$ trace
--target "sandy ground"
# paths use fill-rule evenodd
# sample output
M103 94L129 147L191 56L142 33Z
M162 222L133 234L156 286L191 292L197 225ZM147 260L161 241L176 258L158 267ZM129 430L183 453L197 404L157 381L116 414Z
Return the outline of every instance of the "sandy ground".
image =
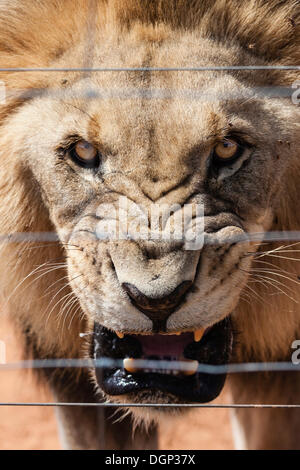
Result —
M214 410L204 409L206 410L193 410L184 417L177 420L167 421L160 426L160 449L168 450L205 449L232 449L233 447L228 411L222 409ZM0 407L0 450L24 449L31 450L60 449L60 445L56 425L54 408L30 407ZM0 376L0 402L45 402L53 400L50 393L36 384L31 373L25 373L21 371L1 371ZM0 341L5 341L6 347L6 358L7 362L20 360L21 356L17 341L12 329L3 315L0 321ZM226 391L216 402L229 402L230 398Z

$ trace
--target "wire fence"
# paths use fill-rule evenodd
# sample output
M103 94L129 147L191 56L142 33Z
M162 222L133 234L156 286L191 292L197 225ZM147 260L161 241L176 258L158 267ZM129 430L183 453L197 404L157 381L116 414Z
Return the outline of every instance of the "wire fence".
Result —
M100 359L56 359L34 360L27 360L18 362L2 364L0 366L0 371L9 371L23 369L37 369L84 368L97 368L101 369L110 368L118 368L123 367L123 359L113 359L104 357ZM259 362L221 365L199 364L196 373L213 375L246 373L265 372L300 372L300 359L298 365L291 362ZM143 369L164 370L189 371L189 365L184 361L142 359L135 359L135 367L142 370Z
M246 233L235 235L231 235L225 240L232 243L255 242L262 242L260 243L269 242L300 242L300 231L270 231L268 232L260 232ZM16 232L14 233L6 234L0 233L0 243L12 243L35 242L55 242L59 243L61 241L59 235L55 232ZM204 232L205 240L205 244L214 244L225 243L211 238ZM88 236L84 234L80 234L80 238L83 239ZM92 234L97 236L97 231Z
M48 407L65 406L74 407L78 406L91 407L109 407L116 408L123 407L132 408L137 407L192 408L222 408L226 409L235 408L283 408L292 409L300 408L300 404L240 404L182 403L163 404L157 403L115 403L107 402L87 403L81 402L73 403L51 402L44 403L0 402L0 407L7 406L40 406ZM0 366L0 372L30 369L40 369L93 368L101 369L110 368L123 368L123 360L119 359L102 358L100 359L63 359L31 360L2 364ZM300 360L297 365L291 362L261 362L220 365L198 364L197 373L211 375L232 374L251 373L274 372L300 372ZM174 370L183 372L188 370L188 364L184 361L151 360L147 359L135 359L135 366L142 371L143 369L162 370Z
M20 67L12 68L0 68L0 72L11 72L15 73L22 72L80 72L84 73L105 72L198 72L213 71L217 72L232 71L264 71L269 70L274 71L278 70L285 71L300 71L300 65L268 65L270 66L262 65L237 65L235 66L207 66L185 67L67 67L55 68L47 67L25 68Z
M140 98L145 99L168 99L176 96L188 100L208 101L215 100L236 99L241 100L253 97L266 97L271 99L282 98L294 99L293 104L299 104L300 92L293 89L300 88L300 81L289 86L277 86L253 87L246 90L228 91L226 96L213 96L200 90L125 89L111 90L89 87L84 92L73 90L68 91L68 85L63 89L46 90L40 89L16 89L10 88L3 82L2 100L0 81L0 110L1 104L5 105L9 99L21 96L25 98L34 98L46 94L49 98L58 99L67 97L88 100L117 98L118 99ZM241 72L258 73L266 71L300 72L300 65L245 65L223 66L167 67L93 67L94 55L96 23L94 11L96 2L90 2L90 12L88 16L85 51L82 67L8 67L0 68L1 78L6 78L5 74L36 73L81 74L154 73L201 73L210 72L218 74L229 72ZM300 409L300 396L299 404L227 403L163 403L125 403L98 402L94 403L72 402L24 402L18 401L0 402L0 407L65 407L72 408L76 407L105 408L143 408L228 409ZM118 360L107 358L95 359L76 359L62 358L60 359L30 360L0 364L0 375L8 372L26 370L61 369L101 369L117 367L123 367L123 360ZM289 362L262 362L220 365L198 364L197 373L212 375L228 374L277 373L285 372L294 374L300 371L300 364ZM235 243L252 242L264 243L279 242L300 243L300 231L275 231L264 233L251 233L231 237L230 241ZM36 233L28 232L26 233L0 234L0 243L59 243L60 239L55 232ZM141 369L186 371L188 367L184 361L172 361L139 359L135 361L135 366ZM219 242L213 239L205 238L205 244L214 244Z
M219 409L242 408L249 409L260 408L295 409L300 408L300 404L266 404L246 403L242 404L186 403L163 404L157 403L116 403L100 402L94 403L87 403L81 402L73 403L51 402L44 403L34 402L30 403L18 402L0 402L0 407L14 407L73 407L80 406L84 407L135 408L143 407L148 408L154 407L171 408L204 408ZM67 358L57 359L30 360L0 364L0 373L19 370L58 369L80 369L85 368L90 369L123 368L123 359L113 359L104 357L100 359L71 359ZM270 372L300 372L300 359L297 363L289 362L259 362L221 365L199 364L196 372L200 374L218 375L223 374L261 373ZM236 237L235 242L256 241L260 243L279 242L300 242L300 231L273 231L265 233L250 233ZM135 359L135 367L141 370L146 369L155 371L164 370L184 372L189 370L188 364L184 361ZM36 242L59 242L59 236L54 232L45 232L43 233L17 233L0 236L0 242L5 243ZM85 337L86 333L81 333L79 337Z
M76 73L91 74L95 73L170 72L194 73L201 72L243 72L278 71L300 71L300 65L249 65L215 66L173 67L97 67L89 66L93 59L93 50L95 42L95 30L96 26L93 11L94 2L91 2L90 14L87 23L86 52L83 67L0 67L0 73ZM35 406L74 407L78 406L97 407L159 407L171 408L175 407L194 408L300 408L300 404L198 404L175 404L112 403L27 403L15 402L7 403L1 402L0 406ZM123 367L123 361L104 358L95 360L91 359L56 359L25 361L0 365L0 372L29 369L74 368L90 368ZM211 375L269 372L300 372L300 365L289 362L278 362L264 363L252 363L220 365L199 364L197 372ZM251 241L264 242L300 242L300 231L283 232L279 231L264 233L254 233L235 237L235 242ZM24 233L0 234L0 243L47 242L60 242L57 234L53 232L46 232L42 233ZM135 364L142 369L146 368L185 371L188 365L180 361L158 361L139 359ZM253 90L254 94L272 97L291 97L291 87L258 87ZM103 91L88 90L83 98L103 98ZM155 90L150 93L150 98L162 97L162 90ZM38 95L40 90L24 90L21 92ZM140 89L139 93L145 98L148 93ZM193 91L192 98L197 99L195 91ZM216 243L207 239L206 243ZM124 99L124 91L120 94ZM131 95L137 92L130 91Z

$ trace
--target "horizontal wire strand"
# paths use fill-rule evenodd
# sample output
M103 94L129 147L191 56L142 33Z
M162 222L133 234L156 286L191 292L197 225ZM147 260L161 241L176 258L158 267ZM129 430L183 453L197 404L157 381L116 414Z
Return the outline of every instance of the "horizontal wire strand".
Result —
M28 360L11 363L0 364L0 372L27 369L80 368L116 368L123 367L123 359L112 359L108 358L94 359L67 359ZM196 372L211 375L246 373L265 372L300 372L300 364L295 364L291 362L255 362L251 363L247 363L220 365L199 364ZM184 361L153 360L141 359L134 359L136 368L143 369L143 368L161 370L171 370L182 371L189 370L189 364Z
M247 233L240 235L236 235L229 237L222 241L209 240L209 236L205 239L205 244L218 244L231 242L266 241L276 241L280 242L289 241L300 241L300 231L270 231L266 232ZM0 243L10 243L33 242L39 241L60 242L60 239L56 232L14 232L16 233L4 234L0 234ZM203 236L206 236L205 231Z
M86 73L99 72L166 72L186 72L217 71L256 71L273 70L300 71L300 65L271 65L267 66L261 65L245 65L243 66L210 66L188 67L108 67L110 68L102 67L69 67L55 68L39 67L31 68L21 67L9 68L11 67L4 68L0 68L0 72L82 72Z
M286 408L295 409L300 408L300 404L210 404L186 403L182 404L178 403L167 404L149 403L145 404L139 403L84 403L76 402L72 403L54 402L34 402L30 403L22 402L0 402L0 407L76 407L80 406L87 407L110 407L114 408L125 407L129 408L140 407L201 408L221 409L240 408L244 408L248 409L255 408ZM104 358L99 360L85 359L87 360L75 359L45 360L35 360L4 364L0 365L0 371L8 371L24 369L59 368L108 367L124 365L122 360L113 360ZM300 372L300 364L294 364L287 362L275 362L271 363L253 363L233 364L225 366L221 366L200 364L197 371L198 373L215 374L253 372L277 372L287 371ZM176 362L176 369L184 370L186 363L179 361L167 361L137 360L137 366L147 365L149 368L159 366L164 369L173 369Z
M75 407L79 406L83 407L118 408L122 407L131 408L153 408L151 407L160 408L200 408L225 409L238 408L250 409L253 408L264 408L271 409L275 408L284 409L296 409L300 408L300 404L289 405L275 404L193 404L169 404L145 403L147 404L135 403L71 403L53 402L44 403L34 402L30 403L12 402L0 402L0 407L12 407L14 406L21 407Z

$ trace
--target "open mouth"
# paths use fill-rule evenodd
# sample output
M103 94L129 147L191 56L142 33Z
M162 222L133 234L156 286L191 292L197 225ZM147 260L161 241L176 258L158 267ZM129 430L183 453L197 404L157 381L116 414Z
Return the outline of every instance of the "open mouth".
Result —
M147 335L125 335L113 332L96 323L94 330L94 355L95 359L105 358L121 360L121 366L110 368L96 368L96 375L98 383L102 390L109 395L122 395L147 390L165 392L188 402L204 403L212 400L218 396L224 386L226 374L209 374L197 371L199 364L218 365L227 364L230 358L232 346L232 330L229 317L221 322L206 330L168 335L161 334Z

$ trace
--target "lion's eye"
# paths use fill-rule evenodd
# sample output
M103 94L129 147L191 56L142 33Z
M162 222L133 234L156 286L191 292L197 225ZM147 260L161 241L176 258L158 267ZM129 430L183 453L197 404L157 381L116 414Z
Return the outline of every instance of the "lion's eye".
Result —
M74 162L85 168L96 168L100 162L99 153L93 145L88 142L84 140L81 140L75 144L70 151L70 155Z
M240 156L242 152L242 148L238 143L233 140L229 139L226 139L221 142L220 142L215 146L213 154L214 161L215 163L223 165L231 162Z

